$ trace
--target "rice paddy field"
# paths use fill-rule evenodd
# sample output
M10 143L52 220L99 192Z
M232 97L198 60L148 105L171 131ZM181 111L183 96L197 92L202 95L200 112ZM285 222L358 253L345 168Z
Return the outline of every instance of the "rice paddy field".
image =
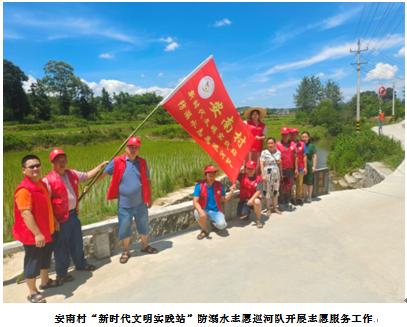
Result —
M176 189L192 185L197 181L204 178L203 169L207 164L214 164L214 162L199 145L190 138L181 140L173 139L169 140L151 137L152 132L161 131L169 126L179 126L177 125L166 125L162 126L155 126L140 130L138 134L142 142L140 156L146 159L149 169L152 183L154 200ZM3 153L3 242L12 241L12 228L14 221L14 191L23 178L21 167L21 159L27 154L36 154L41 158L43 177L53 169L49 161L50 148L30 151ZM117 150L124 140L117 140L95 145L81 146L60 146L67 153L68 161L68 168L80 171L89 171L104 161L109 160ZM106 201L106 197L111 177L106 177L105 179L93 186L91 192L84 197L79 205L80 217L83 225L103 220L117 213L117 200ZM267 136L273 136L279 139L281 127L285 126L294 127L294 115L287 116L268 116L263 120L268 128ZM307 126L297 126L301 132L307 129L313 135L319 138L323 137L324 130L319 127L314 128ZM123 126L113 125L115 127L138 126L132 122ZM23 131L25 136L36 133L39 131ZM83 187L88 183L84 183L79 186L81 195ZM46 133L53 131L57 133L63 130L47 130ZM20 135L23 132L13 132ZM40 143L37 148L42 148Z
M152 141L141 135L141 145L140 156L146 159L149 169L152 183L154 199L171 191L176 187L192 185L197 180L203 178L203 169L206 165L215 163L197 143L188 141ZM53 169L49 161L49 149L37 151L12 153L4 154L3 159L3 242L12 241L12 227L14 223L14 191L23 178L21 167L21 159L26 155L34 153L41 158L43 177ZM99 221L117 212L117 200L106 201L106 197L111 178L109 176L92 187L91 193L87 194L79 204L80 217L83 225ZM63 148L68 158L68 168L80 171L89 171L102 162L108 160L117 150L123 141L92 146L80 147L71 146ZM80 195L82 189L87 184L80 184Z

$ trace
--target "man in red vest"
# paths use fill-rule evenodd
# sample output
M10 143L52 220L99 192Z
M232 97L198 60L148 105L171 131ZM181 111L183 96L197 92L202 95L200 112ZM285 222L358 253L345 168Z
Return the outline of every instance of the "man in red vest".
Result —
M194 215L196 220L202 229L201 233L197 236L198 240L201 240L209 235L208 229L206 223L208 216L211 222L212 231L217 232L221 229L226 228L227 224L221 208L221 201L226 202L231 198L236 188L235 184L233 184L228 195L225 194L225 190L221 182L215 180L217 169L212 165L208 165L205 169L205 180L200 181L196 186L193 195Z
M256 224L259 229L263 227L260 217L262 208L260 195L263 189L263 181L261 176L255 173L256 165L256 161L248 161L245 166L246 166L246 174L240 173L238 177L238 181L240 182L240 200L237 207L237 214L240 219L246 219L249 214L249 209L254 210L257 219Z
M43 180L47 185L48 191L51 197L52 204L54 215L57 221L56 226L55 248L54 252L55 262L55 267L58 279L64 282L74 281L74 277L67 272L70 265L70 258L71 256L77 270L95 271L95 266L88 264L85 258L83 248L83 240L81 223L78 217L78 185L86 180L92 179L109 161L104 162L89 172L81 172L67 168L68 161L65 152L59 149L53 149L50 154L50 159L53 169L50 173L45 176Z
M278 141L276 145L277 150L281 152L281 157L283 173L283 176L288 176L293 182L295 177L296 177L298 173L298 169L297 150L295 146L295 143L289 140L290 134L290 127L282 127L281 132L282 140ZM279 196L279 203L284 204L286 208L290 206L290 192L284 193L280 189Z
M296 168L295 177L296 189L296 195L294 198L294 189L292 189L291 196L291 203L294 205L303 205L302 198L302 190L303 178L307 173L307 155L308 151L306 146L304 142L298 140L299 132L297 128L294 127L290 129L291 141L295 143L296 151L297 149Z
M23 243L25 252L24 263L24 275L29 291L27 299L30 303L46 303L46 301L36 287L36 277L41 275L41 283L39 287L42 290L52 287L60 286L62 282L58 280L53 280L49 278L48 272L51 262L51 257L54 246L53 238L55 222L50 197L45 184L41 181L40 176L42 172L40 159L34 155L27 155L22 160L22 170L25 177L16 189L14 199L14 207L15 223L13 227L13 238Z
M123 240L124 251L121 256L120 263L125 264L130 257L130 251L129 247L131 234L131 229L133 217L135 218L137 229L141 239L141 251L150 254L157 254L158 250L148 245L147 239L149 231L148 218L148 208L151 208L153 201L151 191L151 183L149 171L146 160L138 156L141 144L139 138L135 137L131 137L127 142L126 153L114 158L108 165L97 181L98 182L108 175L112 175L112 180L108 191L107 200L118 199L119 240Z

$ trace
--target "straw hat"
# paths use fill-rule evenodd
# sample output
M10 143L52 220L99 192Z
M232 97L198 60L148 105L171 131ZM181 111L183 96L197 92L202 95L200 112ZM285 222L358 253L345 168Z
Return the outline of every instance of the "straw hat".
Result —
M267 114L265 109L261 107L254 107L249 109L245 112L244 117L248 120L252 119L251 118L251 113L254 109L255 110L259 111L260 115L259 119L261 119L265 117L266 115Z

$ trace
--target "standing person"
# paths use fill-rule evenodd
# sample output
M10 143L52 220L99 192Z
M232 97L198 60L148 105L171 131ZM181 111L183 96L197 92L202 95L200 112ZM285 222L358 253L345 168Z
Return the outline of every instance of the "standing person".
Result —
M290 135L290 131L289 127L282 127L281 131L281 135L282 139L276 143L276 148L281 154L282 168L283 172L283 176L288 176L293 182L298 172L297 150L295 145L296 144L289 139ZM286 208L290 207L290 193L284 193L280 191L278 200L280 204L284 204Z
M108 175L112 175L111 183L108 191L107 200L118 199L119 240L123 240L124 251L120 258L120 263L126 264L130 257L130 251L129 247L131 234L132 221L134 216L139 236L142 244L141 252L152 254L157 254L158 250L149 246L147 240L149 231L148 218L148 209L152 207L153 201L151 191L151 183L149 170L146 161L138 155L140 150L141 143L139 138L135 137L131 137L127 142L126 153L114 158L108 165L96 182L101 180Z
M267 128L265 124L259 120L266 116L266 112L264 108L258 107L254 107L247 110L244 115L247 120L249 120L245 122L248 128L255 138L255 140L246 157L244 161L244 165L249 161L256 161L256 174L260 176L260 164L259 162L260 154L263 150L263 143L267 133Z
M53 236L56 223L53 214L51 200L46 185L42 182L40 178L42 171L40 159L34 155L27 155L22 160L22 171L25 176L22 182L18 186L15 192L14 199L14 209L15 223L13 227L13 238L23 243L25 252L24 263L24 276L30 292L26 299L31 303L46 303L46 301L36 286L36 277L41 276L41 283L39 287L42 290L52 287L60 286L62 282L58 280L52 280L49 276L48 272L51 262L51 257L54 245Z
M294 189L292 189L291 196L291 203L294 205L303 205L302 198L302 187L304 175L308 174L307 173L307 148L304 142L298 140L299 132L297 128L293 127L290 131L291 137L291 141L295 143L296 148L297 152L296 165L295 164L296 169L295 173L296 191L295 198L294 195Z
M306 157L307 155L307 167L308 173L304 177L303 184L302 189L303 187L303 192L304 202L311 203L312 194L313 188L313 179L314 173L316 169L317 157L317 150L314 144L311 143L310 136L308 132L304 130L301 137L302 141L304 142L306 146L308 151ZM308 188L308 199L306 199L306 194Z
M195 187L193 196L194 214L196 220L202 229L201 233L197 236L197 240L201 240L209 235L209 232L206 223L208 217L211 222L212 231L217 232L221 229L226 228L227 224L221 209L221 201L226 202L231 198L236 188L235 184L233 184L228 195L225 194L224 187L221 182L215 180L217 169L212 165L208 165L205 169L205 179L199 182Z
M259 229L263 227L261 220L261 209L262 209L260 196L263 189L263 182L261 176L255 173L256 165L256 161L248 161L245 166L246 168L246 173L240 173L237 179L240 183L240 200L237 207L237 214L240 219L245 219L248 217L250 209L255 211L256 216L256 225Z
M260 159L261 168L263 181L266 185L266 189L264 192L264 197L267 210L267 215L271 217L270 202L270 197L272 197L273 205L273 212L281 215L281 211L277 209L278 204L277 203L281 177L282 179L283 173L281 159L281 152L276 149L275 145L276 141L274 137L269 137L267 140L267 150L263 150Z
M74 277L67 272L70 265L70 258L71 256L77 270L95 271L95 266L88 264L85 258L83 248L83 240L81 223L78 217L78 185L86 180L93 178L108 162L104 162L89 172L81 172L67 168L68 162L67 157L64 151L60 149L53 149L50 154L50 159L53 169L50 173L45 176L43 180L46 183L51 199L53 211L59 228L55 234L55 248L54 252L55 260L55 267L57 275L57 279L63 282L69 282L74 280Z

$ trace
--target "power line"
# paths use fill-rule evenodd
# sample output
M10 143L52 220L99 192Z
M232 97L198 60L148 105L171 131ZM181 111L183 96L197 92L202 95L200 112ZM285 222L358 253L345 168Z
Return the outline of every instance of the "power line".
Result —
M368 46L369 45L372 38L374 38L374 36L375 36L377 32L379 27L380 27L384 17L385 17L387 11L391 3L389 3L385 11L385 12L381 18L374 32L370 38L368 42Z
M369 31L371 24L373 21L377 11L380 4L378 1L376 9L372 18L364 36L363 39L364 40L366 36L368 31Z
M400 12L401 7L402 9L403 4L401 4L401 5L398 9L392 20L391 20L389 24L382 34L379 39L376 43L372 48L376 48L377 44L379 44L383 37L391 26ZM372 56L368 57L371 58L371 57ZM390 11L389 12L390 14Z
M368 16L367 16L364 24L360 33L359 38L363 32L364 28L369 17L372 9L374 5L374 3L372 3L372 5L369 11Z
M355 33L354 38L351 44L351 48L353 44L358 30L359 28L360 23L363 16L364 11L366 6L366 2L365 4L362 12L362 14L359 21L357 29Z

